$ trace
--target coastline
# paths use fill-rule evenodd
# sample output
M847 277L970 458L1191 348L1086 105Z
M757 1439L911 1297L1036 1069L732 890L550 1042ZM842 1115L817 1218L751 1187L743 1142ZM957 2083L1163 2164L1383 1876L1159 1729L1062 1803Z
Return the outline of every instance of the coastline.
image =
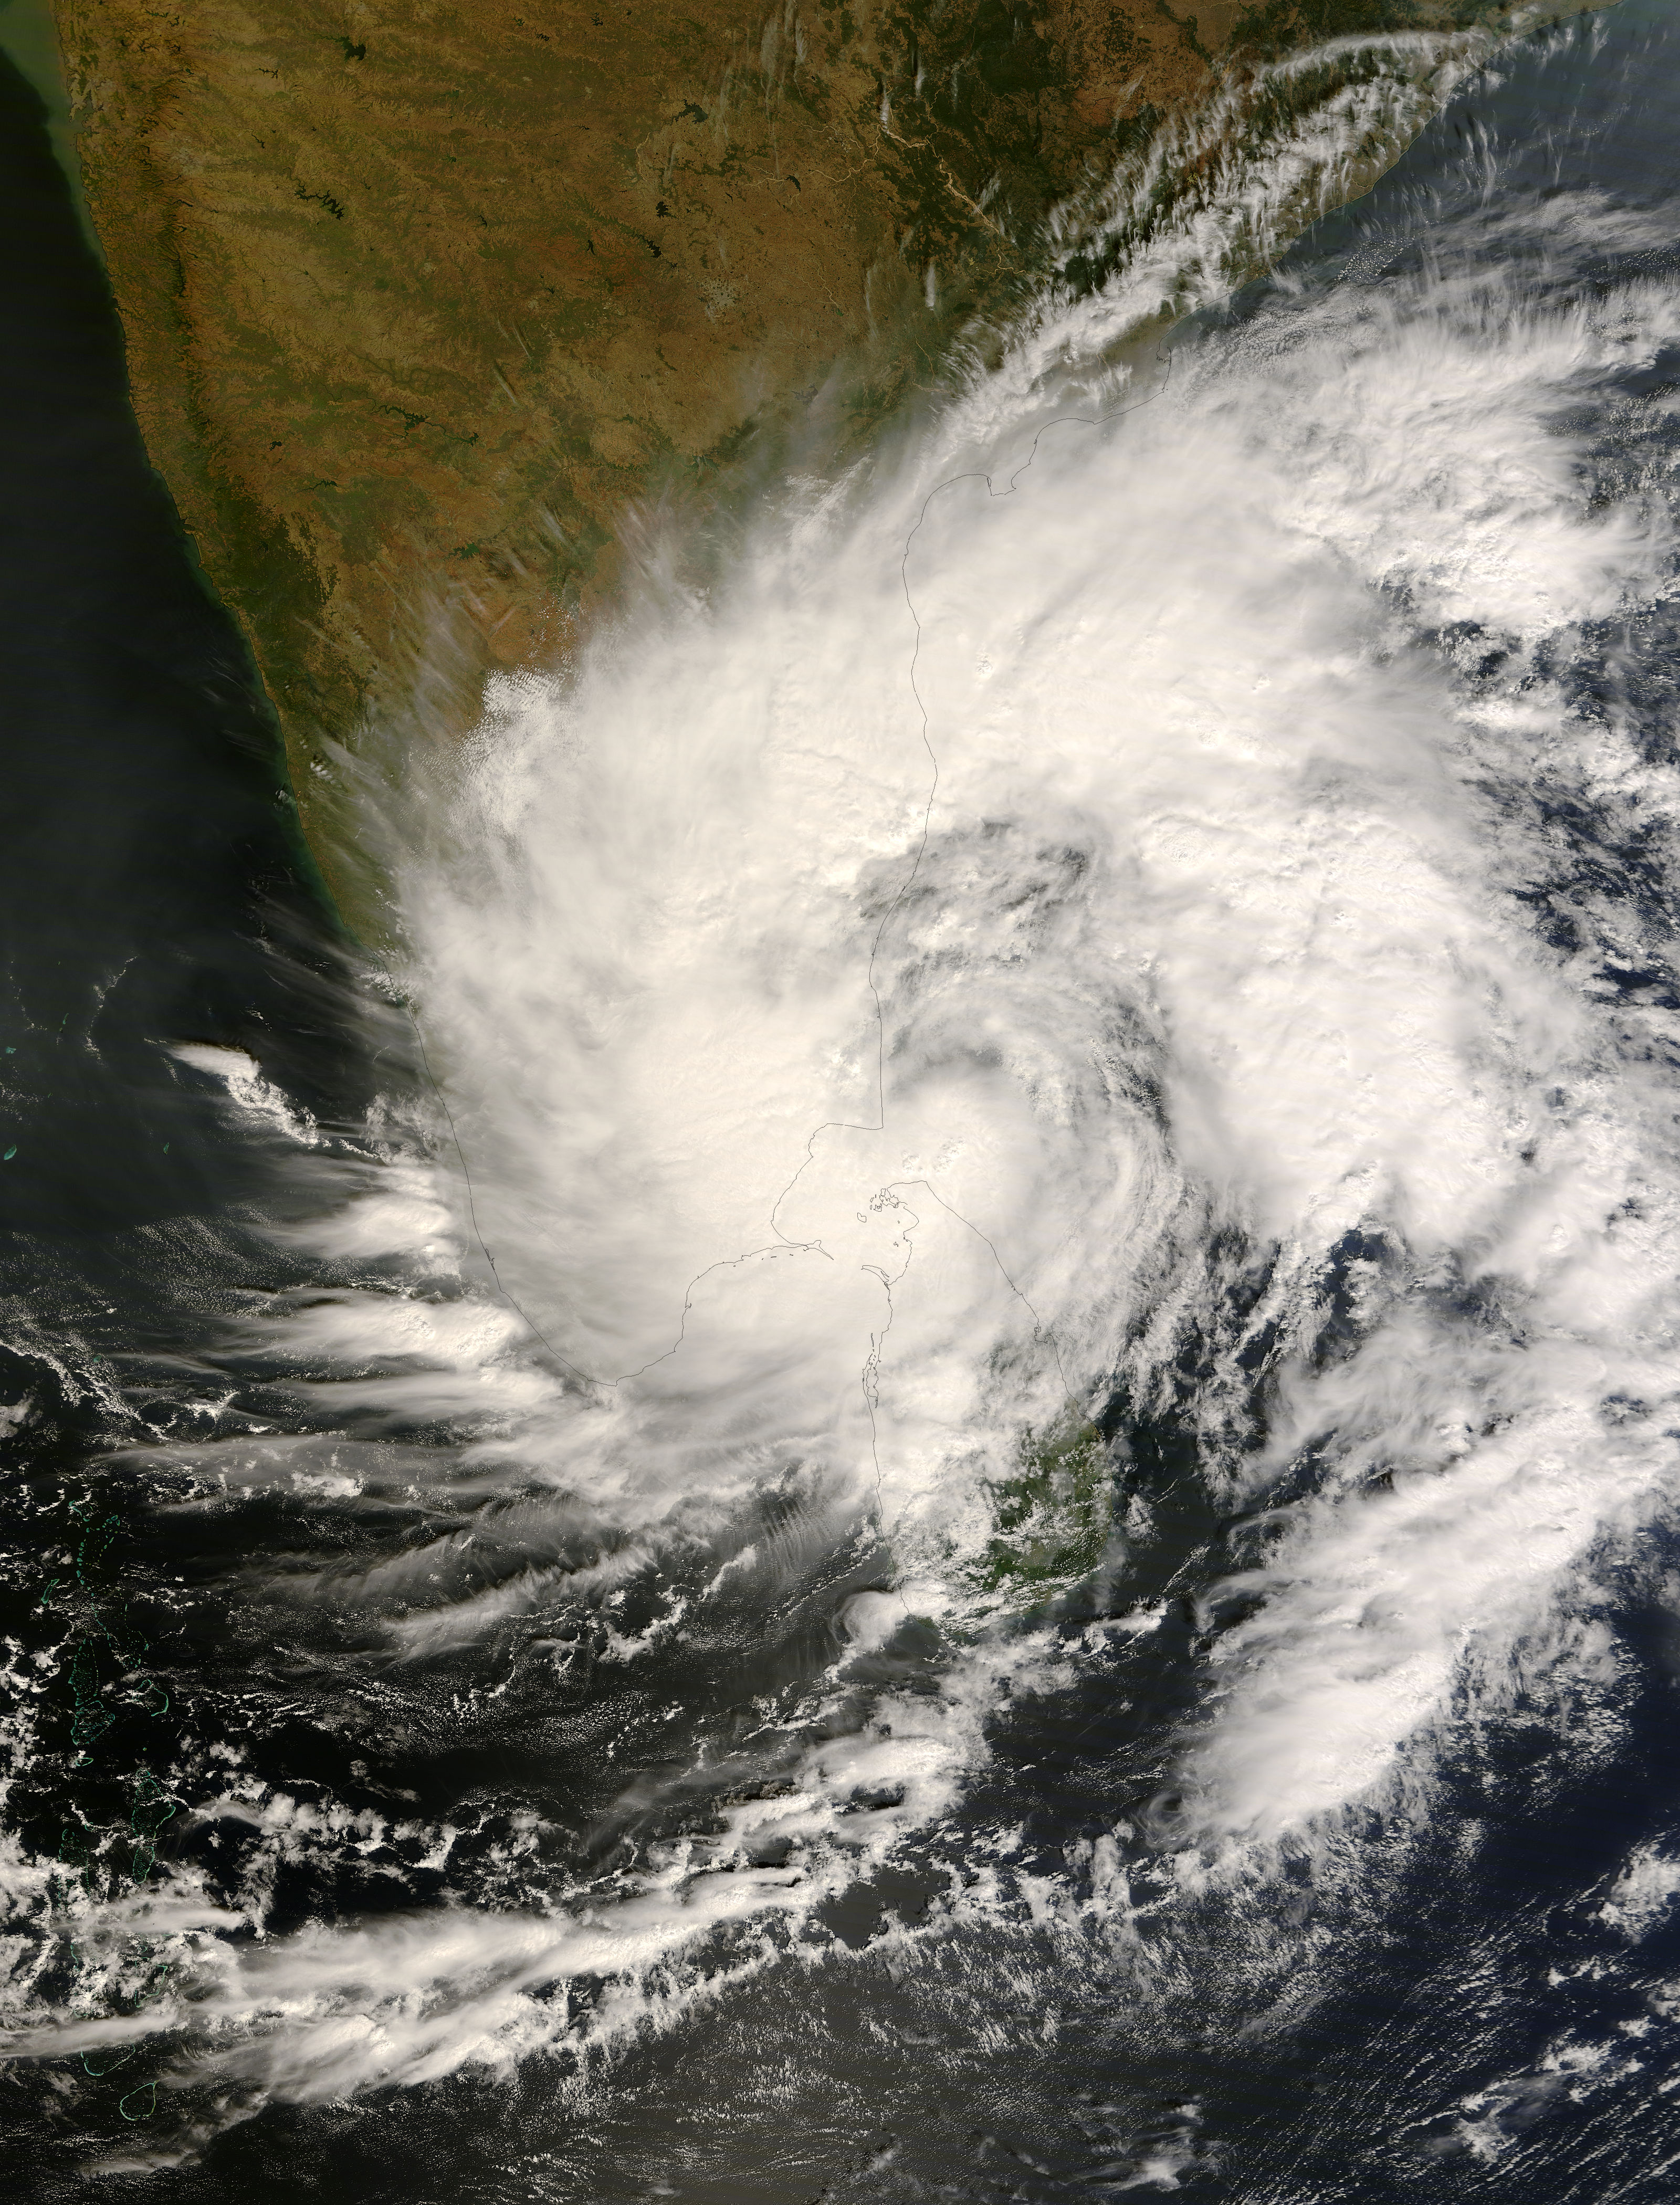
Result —
M1331 0L1314 12L1220 6L1202 19L1137 1L1109 15L1066 0L1050 20L982 3L941 27L917 9L794 9L769 21L721 0L700 20L610 22L570 3L535 14L353 6L350 33L314 0L287 0L260 30L229 3L143 11L136 0L10 0L56 21L83 184L122 314L135 412L211 585L241 624L280 721L304 832L348 922L374 939L385 929L380 879L357 829L359 752L451 743L476 723L488 675L560 660L579 627L615 600L638 514L703 513L790 450L835 464L1042 290L1047 268L1095 290L1194 205L1198 185L1327 114L1395 28L1481 59L1497 39L1579 9L1437 9ZM1244 278L1316 218L1368 190L1436 110L1427 95L1275 211L1270 235L1233 246ZM1163 300L1164 322L1196 305L1194 286ZM1226 104L1229 144L1197 128ZM1117 222L1117 189L1132 174L1143 187ZM1296 62L1304 45L1326 55L1309 82Z

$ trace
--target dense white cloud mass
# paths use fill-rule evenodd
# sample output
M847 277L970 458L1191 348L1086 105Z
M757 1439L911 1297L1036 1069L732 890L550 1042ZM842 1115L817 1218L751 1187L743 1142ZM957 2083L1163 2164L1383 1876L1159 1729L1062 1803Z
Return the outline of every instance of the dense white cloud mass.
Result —
M629 1542L589 1566L601 1596L678 1521L717 1527L763 1481L794 1471L825 1523L877 1520L896 1554L897 1589L858 1597L832 1690L911 1611L944 1617L955 1647L938 1693L883 1695L852 1736L789 1750L785 1786L588 1911L402 1917L264 1948L198 1940L194 2029L211 2065L306 2098L501 2058L567 2033L567 2005L529 1994L580 1970L621 1981L591 2025L603 2040L690 1994L657 1967L718 1926L797 1917L949 1808L975 1765L999 1678L1048 1678L1064 1655L1048 1634L988 1632L974 1567L1026 1436L1125 1395L1148 1412L1196 1342L1203 1475L1230 1509L1281 1495L1246 1570L1200 1593L1214 1638L1170 1835L1186 1891L1428 1771L1419 1744L1463 1691L1493 1703L1539 1663L1608 1658L1557 1621L1596 1545L1673 1495L1679 1223L1673 1114L1650 1063L1665 1014L1620 1008L1603 984L1590 882L1575 947L1546 937L1523 893L1567 866L1564 801L1672 868L1675 776L1566 680L1581 625L1641 613L1671 590L1672 536L1654 474L1594 496L1585 440L1622 377L1680 336L1671 282L1585 292L1562 280L1579 255L1637 243L1624 215L1568 194L1523 214L1485 212L1389 276L1274 298L1245 324L1181 341L1169 376L1104 365L1113 300L1042 317L1023 351L898 451L764 515L730 572L702 593L667 582L559 675L499 684L449 817L401 881L412 994L504 1298L316 1295L281 1328L300 1358L375 1366L331 1383L337 1404L487 1420L470 1471L514 1457L566 1520L613 1525ZM335 1253L413 1246L418 1275L448 1275L447 1177L401 1167L328 1228ZM391 1627L400 1652L435 1652L533 1608L568 1571L550 1548L520 1574L450 1591L459 1554L425 1554L447 1589ZM353 1448L321 1462L279 1442L222 1450L227 1477L358 1477ZM158 2008L78 2028L76 2047L158 2027ZM633 1663L681 1609L608 1650ZM746 1546L693 1599L763 1562Z
M1254 1581L1265 1603L1221 1643L1221 1710L1191 1757L1212 1826L1238 1834L1286 1828L1380 1781L1404 1737L1441 1709L1473 1633L1517 1630L1560 1568L1668 1478L1674 1223L1669 1120L1572 960L1541 942L1513 892L1552 861L1533 792L1552 781L1666 824L1670 780L1569 704L1539 647L1666 587L1669 527L1649 496L1592 506L1569 410L1677 334L1666 288L1543 304L1534 279L1559 232L1603 237L1612 217L1576 201L1475 260L1282 306L1238 332L1186 348L1154 399L1105 425L1045 425L1042 402L977 472L935 488L914 453L767 526L737 573L703 598L672 591L590 649L567 682L507 684L480 742L455 854L409 894L418 986L502 1279L568 1363L612 1382L550 1441L582 1491L645 1513L795 1455L870 1493L924 1580L985 1533L984 1479L1006 1473L1019 1433L1128 1369L1145 1390L1216 1230L1279 1251L1270 1313L1307 1343L1321 1316L1324 1264L1348 1233L1372 1236L1356 1352L1321 1369L1289 1361L1267 1451L1212 1471L1260 1485L1313 1441L1339 1466ZM1631 1398L1653 1412L1610 1431L1605 1404ZM1471 686L1464 666L1504 655L1499 679Z

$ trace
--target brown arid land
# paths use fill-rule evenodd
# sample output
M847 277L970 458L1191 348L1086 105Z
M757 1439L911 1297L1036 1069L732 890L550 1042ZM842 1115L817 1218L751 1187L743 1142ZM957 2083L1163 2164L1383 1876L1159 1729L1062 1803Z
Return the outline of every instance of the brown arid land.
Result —
M795 420L821 414L832 451L936 375L954 333L1046 277L1049 217L1247 65L1350 33L1474 23L1497 12L1468 0L1300 0L1244 9L1226 0L1182 13L1155 0L52 0L85 187L120 306L140 422L213 584L242 621L281 722L304 827L348 914L377 931L377 883L359 868L341 809L342 761L374 728L447 734L472 724L486 672L559 655L575 621L620 579L625 514L651 499L698 502L773 451Z

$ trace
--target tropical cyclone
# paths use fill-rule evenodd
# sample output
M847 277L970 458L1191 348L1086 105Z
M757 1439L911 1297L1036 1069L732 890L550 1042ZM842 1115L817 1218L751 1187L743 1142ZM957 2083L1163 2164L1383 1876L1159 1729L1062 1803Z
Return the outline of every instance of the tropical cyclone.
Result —
M486 671L557 654L579 609L612 591L623 568L626 514L651 496L704 501L727 476L784 454L795 422L835 450L935 371L953 331L1044 272L1047 216L1250 57L1354 30L1467 22L1492 10L1388 0L1289 0L1242 13L1228 0L1179 17L1164 0L54 0L87 193L121 309L139 418L213 583L241 617L282 723L304 825L347 909L367 924L375 893L343 829L341 762L375 728L447 735L472 724Z

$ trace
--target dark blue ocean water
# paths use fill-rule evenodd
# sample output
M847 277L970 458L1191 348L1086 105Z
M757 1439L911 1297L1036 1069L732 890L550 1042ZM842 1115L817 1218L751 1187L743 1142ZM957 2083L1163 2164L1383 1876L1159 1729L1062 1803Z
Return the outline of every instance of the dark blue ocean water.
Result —
M1149 1504L1155 1544L1044 1626L1093 1650L1056 1691L1000 1699L961 1808L824 1909L810 1934L733 1939L662 1986L679 2017L591 2062L560 2036L501 2068L452 2055L401 2087L338 2090L326 2053L286 2070L236 2048L311 1989L308 1938L395 1918L480 1918L633 1864L638 1848L781 1779L754 1741L757 1709L822 1669L843 1602L887 1577L873 1539L808 1540L775 1490L762 1497L760 1538L788 1552L775 1594L628 1669L596 1652L566 1667L468 1643L424 1663L389 1660L366 1582L462 1523L426 1481L456 1442L447 1416L399 1408L356 1418L312 1405L242 1323L380 1272L294 1253L276 1235L426 1138L409 1040L326 904L296 833L273 722L236 630L206 592L128 409L116 319L27 86L0 64L5 348L0 354L0 686L7 737L0 1354L10 1766L5 1798L19 2034L0 2098L26 2195L178 2198L769 2201L1090 2198L1174 2190L1246 2205L1503 2198L1538 2205L1666 2199L1680 2177L1680 1911L1630 1938L1604 1911L1631 1859L1680 1859L1680 1540L1663 1520L1603 1554L1576 1621L1606 1645L1601 1689L1462 1714L1431 1764L1427 1800L1345 1818L1326 1855L1304 1845L1252 1890L1175 1891L1159 1868L1180 1735L1208 1691L1207 1590L1239 1559L1252 1527L1224 1513L1197 1467L1196 1354L1185 1352L1177 1404L1108 1403L1124 1494ZM1318 227L1271 281L1177 340L1205 342L1334 288L1404 282L1498 234L1488 211L1589 188L1653 223L1533 276L1590 298L1635 275L1680 288L1680 30L1671 6L1630 4L1515 46L1359 205ZM1656 846L1543 780L1510 797L1546 814L1553 865L1523 890L1542 942L1597 961L1603 995L1639 1012L1675 1008L1674 880ZM1676 761L1680 651L1671 601L1635 623L1605 621L1547 672L1583 705L1616 714L1655 764ZM156 1465L213 1400L237 1429L388 1450L365 1507L340 1507L329 1482L218 1494ZM1674 480L1680 350L1583 400L1600 496ZM264 1938L306 1956L236 2027L169 1941L172 1878L223 1899L228 1951L251 1949L250 1892L264 1890ZM1034 1888L1097 1903L1119 1828L1142 1927L1124 1964L1034 1911ZM943 1656L935 1632L906 1627L855 1691L933 1690ZM229 1100L205 1049L243 1051L311 1140ZM333 2024L394 2029L401 1999L371 1958ZM32 2027L51 2010L137 2023L93 2052L62 2053ZM525 1986L532 2001L604 2013L614 1985L588 1966ZM1092 1626L1161 1601L1162 1626L1137 1643ZM711 1741L717 1780L670 1787L696 1741ZM286 1590L304 1578L347 1587L305 1609ZM1344 1275L1384 1251L1349 1243Z

